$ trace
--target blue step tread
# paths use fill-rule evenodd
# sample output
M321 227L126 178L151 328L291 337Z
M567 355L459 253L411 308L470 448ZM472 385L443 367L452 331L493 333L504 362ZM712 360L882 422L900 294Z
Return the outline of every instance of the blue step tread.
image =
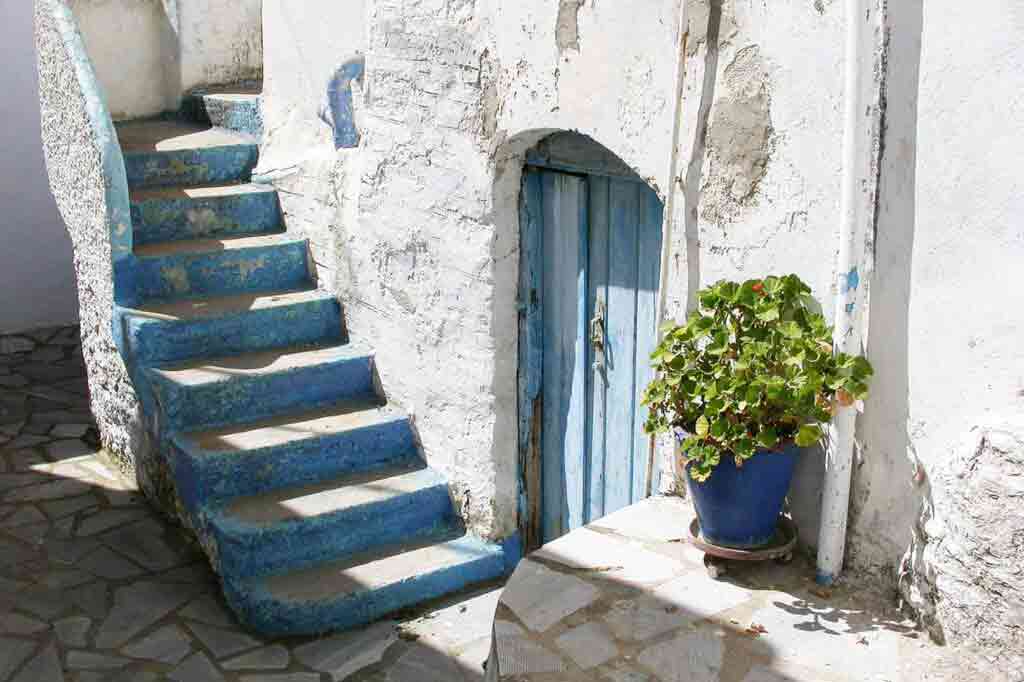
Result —
M197 359L150 369L156 394L171 428L194 430L217 425L251 421L301 408L314 408L352 398L374 395L373 354L361 345L343 344L312 347L306 346L255 352L212 359Z
M315 289L234 295L173 302L148 302L124 309L128 347L143 367L201 357L215 357L299 345L325 344L344 340L340 303L331 295Z
M123 154L129 187L188 186L249 180L258 160L258 140L253 136L199 124L170 119L153 119L118 123L116 129Z
M223 506L206 509L200 513L215 546L220 575L242 576L270 573L312 565L330 558L362 552L380 546L426 536L459 526L446 480L441 474L427 467L416 457L377 470L354 473L331 480L231 500Z
M272 186L252 183L218 184L193 187L164 187L131 190L131 209L133 229L133 241L136 246L171 241L232 236L278 233L283 231L282 218L276 191Z
M141 300L169 300L207 296L219 296L248 292L280 291L310 285L308 241L283 235L259 235L169 242L136 246L135 293Z
M399 410L385 405L374 395L342 401L326 407L249 423L172 435L170 461L178 481L178 490L187 509L196 510L201 505L331 479L355 472L372 470L418 459L415 438L409 418Z
M246 625L262 634L312 635L365 624L402 608L452 593L470 585L500 578L505 574L507 558L502 547L464 535L428 537L417 542L392 545L364 555L324 563L301 570L245 579L225 578L224 585L228 603Z

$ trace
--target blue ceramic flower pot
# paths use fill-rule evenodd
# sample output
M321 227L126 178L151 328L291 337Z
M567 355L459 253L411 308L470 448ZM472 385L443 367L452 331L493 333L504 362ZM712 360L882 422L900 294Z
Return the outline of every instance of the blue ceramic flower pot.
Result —
M799 448L791 443L777 451L759 450L741 468L736 466L732 458L726 458L715 468L707 481L700 483L687 476L703 538L712 544L733 548L752 549L765 546L771 542L791 483Z

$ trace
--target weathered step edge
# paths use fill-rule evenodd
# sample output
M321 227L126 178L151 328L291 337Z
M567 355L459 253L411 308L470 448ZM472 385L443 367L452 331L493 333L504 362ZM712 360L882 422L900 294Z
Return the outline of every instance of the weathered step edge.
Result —
M256 523L242 521L225 508L201 510L207 534L203 544L213 543L219 574L242 577L275 573L285 570L296 570L341 557L362 553L371 549L461 528L461 520L456 514L446 480L435 471L425 468L406 473L419 478L415 489L382 496L378 499L335 509L313 516Z
M133 228L133 241L136 246L174 241L261 234L278 234L284 231L281 211L277 194L271 186L254 184L239 185L222 185L193 188L161 188L153 190L138 190L132 193L131 212Z
M169 460L178 482L178 493L187 511L195 514L203 503L215 506L226 500L323 481L354 473L379 469L418 457L414 435L408 416L389 408L379 408L377 419L352 429L301 438L284 444L246 450L203 450L190 439L190 434L176 434L171 438Z
M277 598L268 587L266 578L226 579L222 581L228 603L241 622L259 633L283 635L315 635L365 624L406 607L426 602L474 585L498 579L510 573L519 557L518 542L509 542L504 545L492 544L467 535L446 543L463 559L420 573L413 573L389 584L339 597L328 596L318 601L297 601ZM402 548L396 548L395 557L401 556Z

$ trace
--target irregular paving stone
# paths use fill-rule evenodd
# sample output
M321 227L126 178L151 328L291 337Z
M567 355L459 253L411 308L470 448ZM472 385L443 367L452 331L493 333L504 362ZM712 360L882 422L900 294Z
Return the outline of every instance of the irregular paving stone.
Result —
M33 551L21 544L0 539L0 567L9 566L27 561L37 556Z
M4 500L10 502L50 500L81 495L89 491L91 487L86 483L75 480L59 480L17 489L7 493Z
M59 461L87 455L94 454L95 450L87 445L77 438L56 441L45 446L46 453L53 461Z
M36 645L34 642L23 640L0 637L0 680L7 680L11 674L30 654Z
M39 582L49 588L54 589L64 589L74 587L89 582L94 579L92 575L73 569L69 570L63 569L43 568L46 573Z
M210 596L202 596L195 599L184 608L179 611L180 616L215 626L234 627L238 624L236 620L217 598Z
M52 519L58 519L97 506L100 502L94 495L90 494L81 496L40 503L44 513Z
M45 539L43 546L50 562L70 565L75 564L84 556L98 547L98 541L91 538L80 538L62 539L50 537Z
M21 376L16 374L8 374L10 375L0 376L0 387L11 389L21 388L29 384L28 380Z
M58 424L51 430L50 435L56 438L69 438L78 439L85 435L90 426L87 424Z
M9 528L33 523L44 522L48 519L36 508L30 505L20 506L14 514L0 521L0 527Z
M65 678L55 644L50 642L30 661L11 682L63 682Z
M59 640L66 647L86 647L88 643L86 637L92 623L90 618L82 616L73 616L61 620L54 623L53 626Z
M299 672L294 673L257 675L245 675L240 678L240 682L320 682L321 678L319 674Z
M691 620L709 617L743 603L751 598L751 592L722 581L709 580L705 572L700 571L691 573L658 587L653 593L654 598L662 601L664 605L677 608L689 615Z
M71 599L76 606L94 619L101 619L107 617L109 602L109 589L105 581L97 581L94 583L79 587L72 592Z
M197 652L168 674L168 678L177 682L223 682L224 678L205 654Z
M633 599L625 599L614 602L604 617L604 622L617 638L624 641L645 641L669 631L682 627L696 618L688 611L674 607L670 607L663 602L649 595L643 595Z
M191 652L192 648L190 639L174 624L165 626L130 645L122 648L123 653L133 658L139 658L172 664L176 664Z
M41 548L44 538L50 530L50 523L44 522L17 526L5 529L7 534L11 535L36 548Z
M344 633L296 647L293 651L296 659L308 667L319 671L331 673L336 680L341 680L366 667L379 662L388 648L399 639L395 621L382 621L363 630Z
M240 632L231 631L196 623L188 623L188 627L192 632L213 654L218 659L222 659L228 656L259 646L261 642Z
M135 509L117 509L101 511L79 522L77 533L78 537L85 537L95 535L110 529L144 517L148 515L147 510Z
M71 604L64 592L35 587L19 591L14 597L13 603L18 609L29 612L47 621L52 621L67 611Z
M49 442L51 439L47 437L32 435L23 435L8 443L7 448L10 449L26 448L35 446L44 443Z
M278 670L288 667L290 657L287 648L282 645L273 645L233 658L222 664L223 668L227 670Z
M494 625L495 651L498 669L503 677L521 674L533 674L563 672L567 665L560 656L548 650L540 644L528 638L525 631L516 624L498 619Z
M567 616L589 605L601 596L597 587L578 578L553 571L536 562L527 559L520 563L502 596L502 602L511 609L528 628L536 632L543 632Z
M718 682L723 662L724 646L722 638L715 632L707 630L698 631L679 635L674 638L654 645L642 651L637 659L640 664L654 672L657 679L669 681L676 680L691 682Z
M560 650L564 652L581 668L585 670L593 668L619 656L619 651L608 629L598 622L589 622L567 631L556 639L556 644Z
M40 632L49 628L48 624L34 618L13 612L0 613L0 634L29 635Z
M81 374L81 368L73 363L53 363L49 364L35 363L27 363L20 366L19 370L22 374L35 381L50 382L77 377Z
M92 651L73 650L68 652L67 657L67 668L74 669L107 670L121 668L129 663L128 659L116 656L97 653Z
M34 350L36 344L32 339L24 336L18 336L10 335L8 336L0 336L0 355L10 355L16 353L26 353Z
M45 481L45 478L35 473L21 473L19 474L0 474L0 493L7 491L12 491L27 486ZM11 492L7 492L0 497L6 501Z
M215 580L215 576L209 566L204 560L197 563L172 570L154 577L155 580L170 583L178 583L190 585L200 584L204 582L210 584Z
M110 547L114 547L137 563L152 571L165 570L187 562L190 558L176 551L162 538L163 527L154 521L142 521L105 534L101 540Z
M79 562L80 567L95 576L105 578L109 580L118 580L143 575L145 571L120 555L105 547L100 548Z
M26 449L11 452L7 457L12 470L19 472L26 472L35 470L38 465L46 463L46 461L37 451Z
M116 648L121 646L139 632L156 622L194 596L195 591L181 585L170 585L153 582L140 582L118 589L115 594L114 606L110 614L103 623L96 638L96 646L100 648Z
M618 584L641 586L663 582L683 573L690 567L658 555L645 549L637 543L604 533L600 533L586 528L581 528L546 545L531 556L532 560L554 563L572 569L600 574L593 577L614 581Z

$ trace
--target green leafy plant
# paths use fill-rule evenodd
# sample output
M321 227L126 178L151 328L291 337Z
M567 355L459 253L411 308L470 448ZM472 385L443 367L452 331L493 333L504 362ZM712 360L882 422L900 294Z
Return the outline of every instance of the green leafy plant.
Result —
M732 458L738 467L760 450L775 450L793 441L803 448L819 442L825 434L821 425L832 417L837 405L847 406L866 396L872 369L866 359L833 352L831 330L806 284L794 275L736 282L722 281L699 292L699 307L683 325L668 324L662 340L651 357L657 376L645 389L643 401L650 411L644 429L649 433L675 432L681 441L682 454L692 479L703 483L724 458Z

